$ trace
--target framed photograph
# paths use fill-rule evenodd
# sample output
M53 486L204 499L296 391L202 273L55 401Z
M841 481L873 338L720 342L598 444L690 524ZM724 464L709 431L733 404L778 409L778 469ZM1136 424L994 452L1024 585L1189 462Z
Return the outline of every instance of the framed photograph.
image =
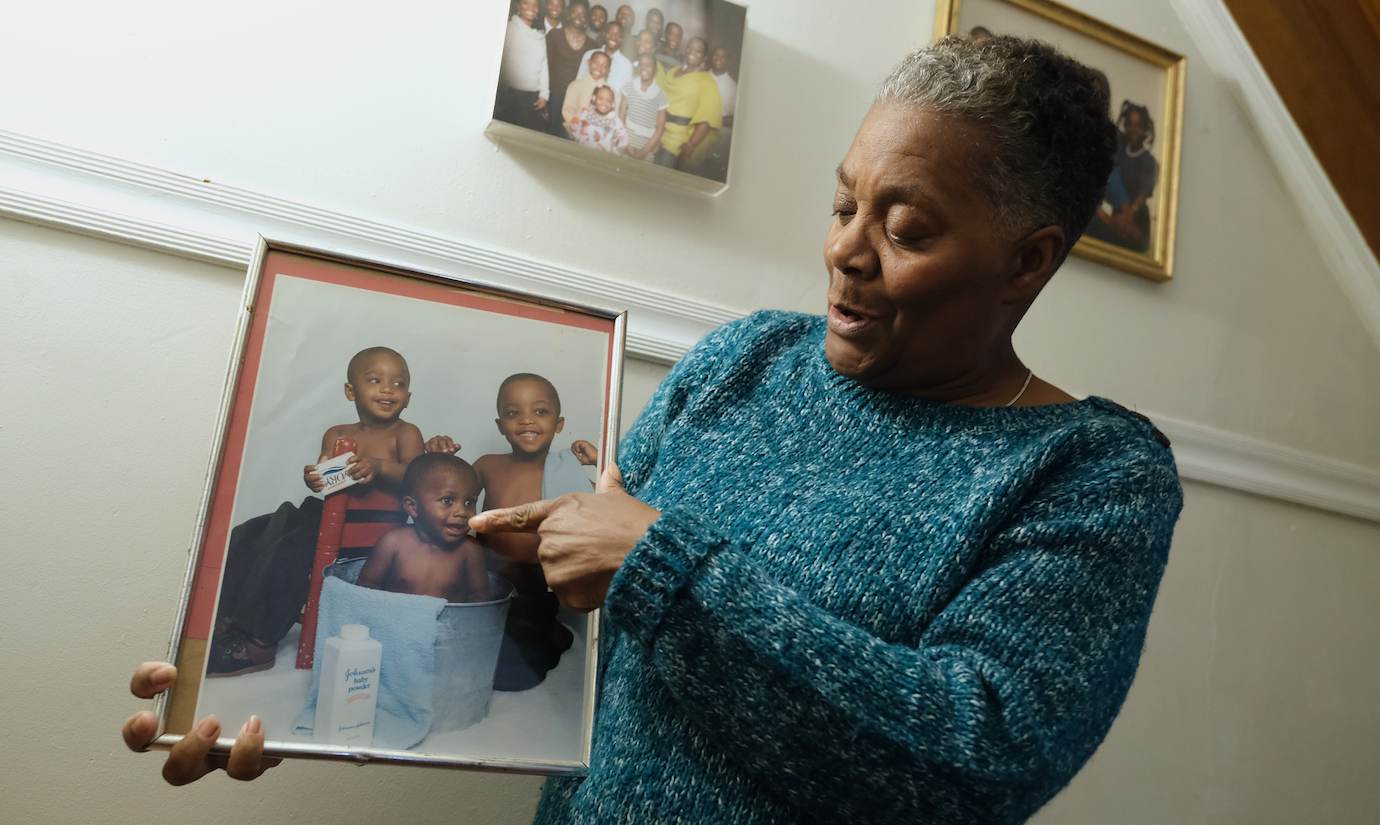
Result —
M263 239L249 267L242 312L170 654L179 678L160 704L160 746L172 746L204 715L216 713L225 732L217 748L228 749L241 725L257 714L271 755L432 764L534 773L577 773L588 767L596 689L599 614L565 610L547 589L538 565L508 561L530 534L475 538L467 524L476 511L589 490L616 443L626 314Z
M1118 148L1104 201L1072 253L1154 280L1165 281L1172 277L1186 68L1185 57L1050 0L937 0L936 37L951 35L976 38L1007 34L1047 41L1077 60L1101 71L1110 88L1111 116L1118 129Z
M631 0L625 3L596 3L583 0L495 0L507 13L493 115L487 132L491 137L583 162L603 174L626 175L717 195L727 188L735 124L746 19L746 7L723 0Z

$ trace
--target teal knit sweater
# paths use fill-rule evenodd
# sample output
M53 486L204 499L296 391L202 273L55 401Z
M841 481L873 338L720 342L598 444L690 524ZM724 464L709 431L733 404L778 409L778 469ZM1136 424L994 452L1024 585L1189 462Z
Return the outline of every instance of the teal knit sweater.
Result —
M768 311L728 325L703 340L670 372L621 446L620 461L630 493L664 511L615 575L606 602L603 682L588 777L548 781L537 816L538 824L1021 823L1070 781L1106 734L1131 685L1182 499L1173 457L1147 421L1101 398L1044 407L982 408L942 405L869 390L833 371L824 357L822 318Z

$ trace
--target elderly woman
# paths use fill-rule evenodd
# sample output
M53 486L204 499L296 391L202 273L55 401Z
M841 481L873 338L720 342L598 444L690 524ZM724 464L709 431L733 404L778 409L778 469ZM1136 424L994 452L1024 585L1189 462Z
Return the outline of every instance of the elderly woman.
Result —
M542 823L1023 822L1067 783L1103 739L1131 685L1182 497L1172 456L1150 423L1104 399L1077 400L1033 374L1012 349L1012 333L1098 206L1116 139L1091 71L1041 44L999 36L981 44L951 38L909 56L887 80L841 163L825 250L828 316L762 312L711 334L671 371L622 445L622 484L610 473L602 491L481 514L470 523L480 530L537 530L547 581L567 605L604 608L608 638L591 768L586 777L548 782L537 818ZM207 740L192 736L175 748L166 770L175 782L207 771ZM263 735L249 732L228 758L233 775L255 776ZM127 722L126 739L139 747L153 734L153 719L143 714ZM136 674L136 691L149 694L154 673L167 682L168 665L147 665Z

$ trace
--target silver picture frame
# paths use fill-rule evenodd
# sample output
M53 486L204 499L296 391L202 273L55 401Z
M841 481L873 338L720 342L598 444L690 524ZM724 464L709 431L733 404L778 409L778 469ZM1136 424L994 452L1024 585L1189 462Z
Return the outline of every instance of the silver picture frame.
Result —
M211 637L209 627L204 640L188 639L188 619L195 600L198 571L207 550L208 532L214 507L231 507L238 489L222 490L222 473L228 461L241 461L249 446L241 442L239 455L230 455L232 422L247 420L252 408L239 409L236 395L246 380L246 352L256 329L265 267L276 254L314 260L331 265L450 290L519 307L574 314L597 322L608 334L608 360L603 393L598 471L615 459L626 343L627 311L579 303L497 284L483 279L427 270L383 259L260 236L249 264L213 437L207 471L189 545L187 568L177 605L167 658L179 667L175 684L154 701L160 732L151 747L167 750L187 736L199 714L199 700L205 684L206 649ZM471 770L546 775L580 775L588 769L599 686L600 613L596 610L584 614L586 631L575 638L583 653L582 691L578 709L579 743L576 759L549 758L488 753L439 753L434 751L296 741L266 730L265 756L335 760L355 763L418 764ZM212 750L227 752L240 721L222 718L224 732ZM215 585L216 602L220 593L219 579Z

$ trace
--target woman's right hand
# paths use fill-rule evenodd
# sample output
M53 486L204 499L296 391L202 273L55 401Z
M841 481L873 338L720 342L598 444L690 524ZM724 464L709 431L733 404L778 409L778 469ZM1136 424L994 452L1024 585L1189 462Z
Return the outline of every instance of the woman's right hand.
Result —
M246 781L256 779L268 769L280 763L280 759L263 757L264 737L260 720L255 715L242 727L228 755L209 752L221 733L219 721L212 715L200 720L170 751L162 771L163 778L171 785L178 786L190 783L217 769L223 769L230 778ZM150 699L171 687L176 678L176 667L164 662L145 662L136 668L130 682L130 691L139 698ZM132 715L124 724L122 734L126 745L135 752L144 752L157 736L158 720L152 712L145 710Z
M309 464L304 466L303 479L307 487L313 492L320 493L324 488L324 481L321 475L316 469L316 465Z

